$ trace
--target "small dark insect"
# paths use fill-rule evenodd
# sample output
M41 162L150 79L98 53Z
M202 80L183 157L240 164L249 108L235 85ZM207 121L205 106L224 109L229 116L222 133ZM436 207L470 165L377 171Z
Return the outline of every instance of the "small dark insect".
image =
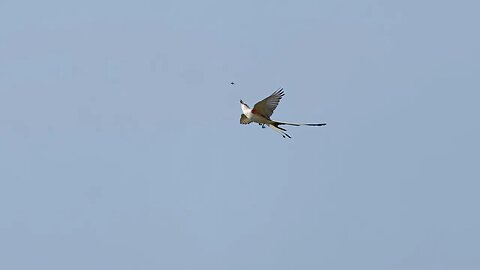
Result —
M229 83L232 85L235 85L235 83L233 82Z

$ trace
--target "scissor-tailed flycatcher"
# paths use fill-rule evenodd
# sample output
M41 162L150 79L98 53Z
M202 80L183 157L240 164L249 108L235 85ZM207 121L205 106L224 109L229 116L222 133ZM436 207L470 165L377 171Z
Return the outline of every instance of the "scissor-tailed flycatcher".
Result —
M285 132L287 130L278 126L280 125L305 126L323 126L327 123L313 124L304 123L300 123L280 122L269 119L278 105L281 99L284 95L283 88L280 88L268 97L260 101L254 105L253 109L250 109L247 104L240 100L241 107L243 112L241 115L240 122L242 124L248 124L254 122L261 124L263 129L265 125L271 128L275 131L281 134L285 139L285 137L292 138Z

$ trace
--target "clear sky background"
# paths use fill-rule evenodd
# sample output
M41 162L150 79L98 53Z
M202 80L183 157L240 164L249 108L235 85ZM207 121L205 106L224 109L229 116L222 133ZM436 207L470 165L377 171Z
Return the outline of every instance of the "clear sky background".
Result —
M480 107L479 1L382 1L376 0L246 1L30 1L0 0L0 269L307 269L480 269L480 142ZM290 140L257 125L240 126L240 98L251 105L280 87L287 93L272 118L287 121L328 122L326 127L289 127Z

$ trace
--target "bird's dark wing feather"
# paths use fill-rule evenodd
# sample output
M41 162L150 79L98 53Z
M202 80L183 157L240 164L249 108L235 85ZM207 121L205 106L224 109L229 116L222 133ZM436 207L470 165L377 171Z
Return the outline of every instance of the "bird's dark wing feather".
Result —
M251 123L251 121L248 117L247 118L245 114L241 114L240 123L241 124L247 124Z
M281 99L284 95L283 88L280 88L268 97L262 100L255 104L252 110L253 113L261 115L269 119L278 105Z

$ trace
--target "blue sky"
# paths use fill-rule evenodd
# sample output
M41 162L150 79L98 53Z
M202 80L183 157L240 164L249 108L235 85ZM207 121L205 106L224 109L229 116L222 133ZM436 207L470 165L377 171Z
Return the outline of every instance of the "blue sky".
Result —
M480 129L478 125L480 73L479 3L472 1L200 1L0 1L0 269L416 269L480 269L479 171ZM240 98L251 105L282 86L286 94L272 118L285 121L328 122L326 128L289 127L290 141L259 125L240 126Z

